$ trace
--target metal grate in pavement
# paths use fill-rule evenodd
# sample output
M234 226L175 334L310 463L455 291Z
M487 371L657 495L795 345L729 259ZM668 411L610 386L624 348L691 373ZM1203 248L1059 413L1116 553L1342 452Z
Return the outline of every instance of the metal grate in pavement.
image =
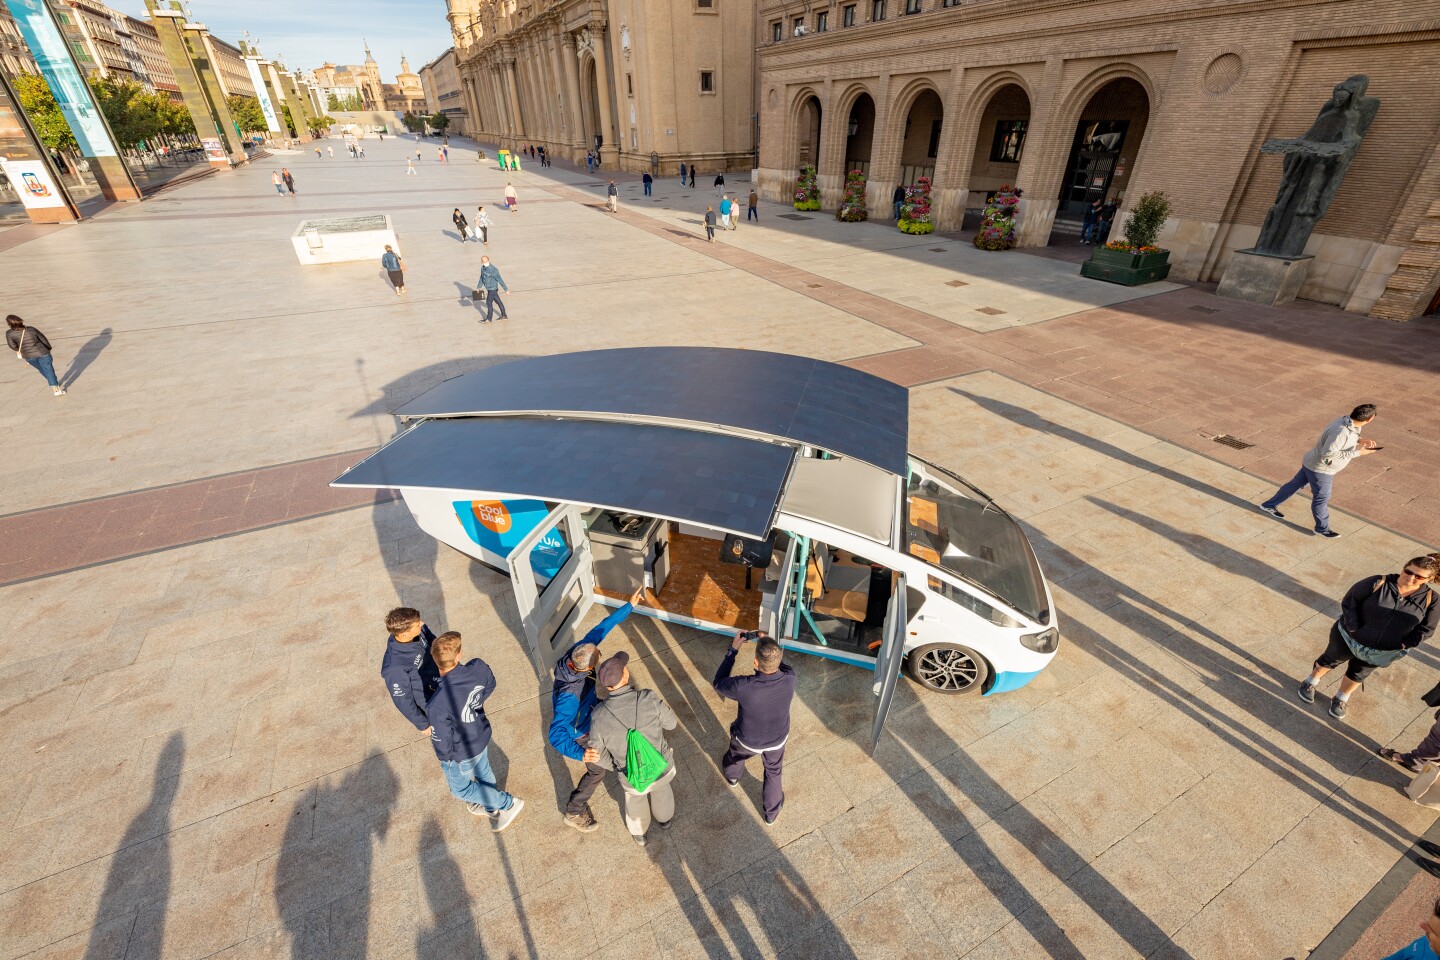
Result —
M1211 308L1200 305L1193 305L1188 308L1190 310L1207 314L1214 314L1219 312L1218 308Z
M956 280L946 282L946 285L952 287L961 287L969 285L968 281Z
M805 221L815 219L812 217L797 214L780 214L777 218L795 221Z
M977 308L977 312L992 316L1005 314L1005 311L990 307Z
M822 288L822 284L814 283L807 283L807 288L814 289Z
M1248 443L1227 434L1223 434L1212 438L1216 443L1241 450L1251 448L1255 444Z
M934 252L938 253L947 252L949 248L928 248L930 252Z

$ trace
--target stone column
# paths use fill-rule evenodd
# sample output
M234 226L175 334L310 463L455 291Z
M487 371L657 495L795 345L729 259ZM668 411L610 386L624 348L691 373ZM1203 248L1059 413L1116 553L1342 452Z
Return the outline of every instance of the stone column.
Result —
M1018 206L1015 240L1017 247L1043 247L1047 245L1058 207L1058 195L1074 134L1073 122L1069 134L1056 128L1055 114L1060 96L1063 62L1047 61L1043 84L1032 103L1025 144L1014 185L1024 190ZM1056 172L1045 178L1040 172L1048 168ZM1120 223L1118 215L1114 226L1118 229Z
M565 87L571 106L571 115L574 121L570 139L570 158L572 162L582 157L584 150L588 148L588 139L590 135L585 129L578 75L578 56L573 36L568 32L562 35L562 64L565 75Z
M559 37L556 33L552 33L547 39L553 86L557 96L557 109L560 125L557 146L568 146L575 138L577 125L573 121L572 111L574 101L565 81L565 75Z
M504 62L505 78L508 88L508 101L512 110L514 121L511 132L512 142L517 138L522 138L526 135L525 130L526 125L521 110L518 92L518 84L515 58L512 56Z
M604 167L612 171L618 167L618 144L611 97L613 86L611 81L607 32L604 27L593 28L597 83L599 102L601 133L605 141L600 152Z

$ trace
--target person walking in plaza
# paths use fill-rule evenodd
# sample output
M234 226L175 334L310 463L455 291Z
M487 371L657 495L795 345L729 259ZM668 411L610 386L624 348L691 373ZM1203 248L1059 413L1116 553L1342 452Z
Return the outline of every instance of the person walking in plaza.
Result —
M1428 763L1440 762L1440 709L1435 712L1435 722L1420 743L1413 750L1403 753L1389 747L1379 747L1376 752L1379 756L1404 768L1413 773L1420 773Z
M44 377L56 397L67 393L55 375L51 343L38 328L28 327L18 315L11 314L6 317L7 324L6 339L7 346L14 351L18 359L25 361Z
M469 237L469 226L468 221L462 212L459 208L455 208L452 214L452 221L457 229L461 243L466 242Z
M652 196L653 178L649 171L642 173L643 194L648 197Z
M607 190L607 194L606 207L609 212L614 213L618 211L618 189L613 178L609 183Z
M1096 221L1092 230L1092 243L1104 244L1108 241L1108 236L1118 209L1118 203L1113 199L1107 198L1101 205L1096 216Z
M1383 960L1440 960L1440 899L1436 899L1430 912L1419 925L1421 936L1396 952L1386 956ZM1440 857L1440 846L1422 839L1416 845L1430 856ZM1440 876L1440 868L1436 868L1434 861L1421 861L1420 866L1433 875Z
M407 158L407 175L418 175L417 171L414 166L414 162Z
M713 242L714 238L716 223L716 215L713 207L708 207L704 217L704 224L707 235L707 242Z
M633 688L628 667L629 657L623 650L603 662L597 672L597 680L609 693L592 714L588 745L584 755L585 762L618 772L625 798L624 818L627 829L636 843L644 847L651 820L664 829L670 829L675 815L675 803L672 784L676 774L673 749L666 740L665 731L678 727L678 717L657 692ZM633 752L639 762L632 765L628 760ZM632 749L632 732L638 736Z
M726 651L712 682L715 689L722 697L736 701L739 705L737 716L730 729L730 743L721 761L721 772L730 788L737 786L747 761L757 755L762 757L764 776L762 791L763 816L767 825L775 822L784 804L782 773L784 753L790 730L790 708L799 680L793 667L783 661L783 651L775 640L766 635L738 633ZM754 659L754 674L732 676L738 654L747 641L758 638Z
M892 194L893 218L898 221L900 219L904 202L906 198L906 188L902 185L897 185Z
M488 245L488 231L490 227L490 221L483 205L477 206L476 218L474 223L471 227L471 239L478 239L484 245Z
M283 179L278 171L272 171L272 185L276 188L277 194L283 197L286 195L285 187Z
M315 147L315 154L318 160L322 158L322 150L318 143Z
M327 145L326 150L327 148L328 157L332 160L334 157L333 145Z
M484 710L484 701L495 691L496 681L492 669L478 657L462 664L462 636L457 632L447 632L436 638L430 647L440 676L439 685L426 706L432 731L431 741L452 795L465 802L472 814L489 816L495 833L503 832L521 812L525 803L499 787L487 755L492 738L492 729Z
M429 733L430 729L426 705L438 686L440 677L431 650L435 636L415 608L397 607L386 614L385 625L389 635L380 668L381 676L397 710L419 731Z
M594 153L588 150L586 156L587 173L588 173L593 175L594 169Z
M504 192L507 207L510 212L518 212L518 196L515 189L511 183L507 182Z
M583 762L593 710L597 702L593 673L598 660L598 647L611 630L629 616L633 609L633 600L640 596L638 590L635 596L592 629L557 662L553 672L552 697L552 720L548 733L548 742L557 752L570 759ZM593 832L598 826L588 802L608 772L603 766L587 762L585 772L567 800L563 822L582 832Z
M682 161L680 165L680 174L681 186L684 187L686 183L688 168L686 163Z
M382 267L387 271L388 277L394 288L397 296L402 295L405 291L404 273L406 268L403 259L393 249L392 245L385 245L385 252L381 259Z
M417 145L415 151L415 161L420 162L422 158L421 148Z
M476 290L485 290L486 312L483 322L492 322L494 308L498 305L501 312L500 320L508 319L508 313L504 304L499 295L501 289L509 293L508 287L500 273L487 256L482 256L481 261L482 266L480 275L476 285Z
M692 160L690 166L690 186L693 190L696 184L696 178L698 171L696 166Z
M448 144L441 146L442 160L443 162L448 163Z
M1097 197L1086 208L1082 224L1081 239L1081 244L1090 244L1100 210L1103 205L1101 198Z
M720 197L724 195L725 180L722 172L717 173L713 184L716 190L717 197Z
M1316 443L1302 458L1301 467L1294 477L1279 488L1274 495L1260 505L1260 509L1277 518L1284 518L1278 507L1307 484L1312 494L1311 508L1314 521L1314 533L1332 539L1342 536L1330 528L1328 504L1331 497L1335 476L1355 458L1373 453L1378 449L1374 441L1360 438L1360 431L1376 417L1375 404L1364 403L1355 407L1348 416L1341 416L1326 426Z
M358 158L366 158L365 149L363 143L359 143L361 144L357 144Z
M442 163L446 162L443 147L437 147L437 161Z
M752 187L747 199L747 223L752 219L758 222L758 202L759 198L756 190Z
M722 195L719 205L719 225L721 229L729 230L729 223L733 207L733 204L728 195Z
M1398 660L1430 638L1440 620L1440 609L1433 584L1440 572L1440 552L1410 559L1400 573L1365 578L1354 584L1342 599L1340 616L1331 628L1326 649L1315 661L1310 675L1301 684L1296 694L1306 703L1314 703L1316 683L1334 668L1346 663L1345 675L1328 711L1331 717L1342 720L1346 715L1348 700L1369 674Z
M293 176L288 169L282 167L281 171L281 175L283 182L291 197L296 197L296 190Z

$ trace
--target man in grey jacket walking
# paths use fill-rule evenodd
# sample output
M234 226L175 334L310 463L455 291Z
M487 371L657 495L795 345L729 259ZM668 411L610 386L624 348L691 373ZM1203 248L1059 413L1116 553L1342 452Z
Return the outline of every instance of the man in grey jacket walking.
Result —
M1278 510L1278 506L1307 484L1312 494L1312 512L1315 522L1314 533L1327 538L1339 538L1340 534L1330 529L1328 505L1335 475L1356 457L1373 453L1377 448L1374 441L1361 439L1360 432L1376 415L1376 405L1366 403L1355 407L1349 416L1341 416L1326 427L1313 447L1303 456L1300 471L1259 508L1275 517L1282 519L1285 515Z
M678 727L678 718L657 692L631 687L627 653L621 651L602 663L597 672L597 681L609 691L608 697L597 704L592 714L588 745L583 757L586 763L617 771L625 796L625 821L627 829L637 844L644 846L652 818L663 829L669 829L676 811L672 785L676 772L673 748L668 744L664 732ZM637 730L666 759L666 770L644 791L635 790L626 777L628 732Z
M476 287L485 290L486 314L482 322L492 322L494 306L498 305L501 312L500 320L506 319L508 315L505 305L498 295L501 288L508 294L508 287L497 268L491 264L488 256L482 256L481 260L482 268Z

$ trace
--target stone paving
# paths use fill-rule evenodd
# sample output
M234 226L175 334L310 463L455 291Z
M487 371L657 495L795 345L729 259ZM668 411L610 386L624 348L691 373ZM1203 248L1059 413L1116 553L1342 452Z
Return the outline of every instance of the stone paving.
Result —
M562 187L522 173L520 213L496 213L491 253L515 290L508 323L481 328L458 299L480 252L447 236L449 208L499 194L503 174L463 160L404 179L405 143L367 146L368 161L294 159L301 200L273 198L266 168L244 170L15 245L3 254L6 277L98 277L57 290L34 281L7 288L5 306L47 330L75 384L69 397L51 398L28 367L0 374L13 450L4 470L6 514L143 491L165 512L165 488L368 448L392 434L394 405L458 371L537 352L647 343L726 344L902 367L912 390L913 448L970 477L1026 523L1056 592L1065 640L1053 665L1026 689L982 701L929 696L902 682L886 740L868 756L869 675L842 665L802 658L784 815L769 829L758 818L758 782L723 791L715 765L731 713L707 685L723 642L682 628L632 618L606 644L633 652L636 674L678 710L679 821L642 851L623 832L613 786L594 803L603 829L584 837L561 826L558 804L577 772L543 747L548 699L523 650L507 582L421 534L398 501L306 517L0 587L0 611L17 639L0 662L0 837L0 957L886 957L1286 957L1310 950L1435 819L1401 795L1402 774L1372 756L1378 744L1413 744L1432 721L1417 696L1436 682L1440 659L1425 650L1374 676L1342 726L1324 716L1333 678L1312 708L1295 701L1291 686L1320 647L1342 591L1357 578L1397 569L1421 544L1355 518L1334 542L1256 512L1271 482L1119 418L1013 353L1049 337L1099 337L1083 319L1137 316L1135 328L1173 323L1159 303L1218 303L1191 289L982 336L908 303L888 319L831 278L817 291L747 247L743 267L574 202L571 192L599 179L557 170ZM510 832L495 838L446 793L428 744L387 704L376 675L383 611L400 600L418 607L495 667L496 770L529 805ZM391 212L411 267L409 300L388 293L375 265L299 268L286 241L301 214L329 208ZM1016 270L1070 274L1074 265L1035 258ZM831 254L821 243L797 270L812 274ZM1309 395L1294 385L1278 398L1307 413ZM1164 390L1138 390L1132 407L1163 403ZM1333 328L1356 320L1300 308ZM1391 377L1413 392L1425 373Z

